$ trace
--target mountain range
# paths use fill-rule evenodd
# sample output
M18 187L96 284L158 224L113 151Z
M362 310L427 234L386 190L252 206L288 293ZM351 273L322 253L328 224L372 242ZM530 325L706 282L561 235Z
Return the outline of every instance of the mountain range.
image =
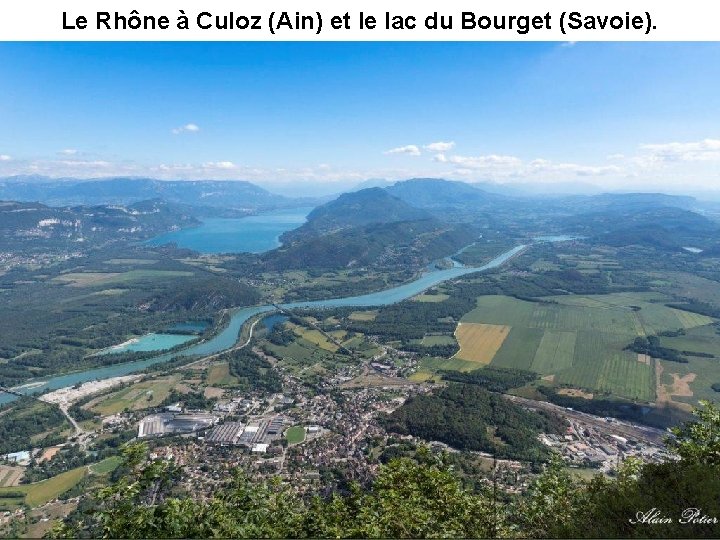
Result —
M48 205L59 206L107 204L130 204L144 200L159 199L172 203L192 206L198 208L217 208L232 209L247 213L269 209L318 204L316 199L307 200L290 198L275 194L247 181L189 181L171 180L165 181L146 178L117 178L82 180L72 179L51 179L43 177L11 177L0 180L0 199L27 202L41 202Z
M603 194L537 198L491 193L471 184L434 178L416 178L380 187L371 187L342 194L322 205L318 199L294 199L275 194L247 181L164 181L145 178L117 178L88 180L15 177L0 180L0 200L21 201L0 206L0 232L7 247L20 240L42 242L53 238L79 241L93 235L146 237L174 226L192 226L205 217L235 217L280 208L315 206L304 225L283 235L283 247L262 256L269 267L336 267L378 265L400 266L404 258L415 266L450 254L478 238L482 231L499 230L521 235L518 218L531 215L539 223L615 245L647 244L665 249L680 249L692 239L704 249L715 245L717 223L694 212L699 203L691 197L651 193Z

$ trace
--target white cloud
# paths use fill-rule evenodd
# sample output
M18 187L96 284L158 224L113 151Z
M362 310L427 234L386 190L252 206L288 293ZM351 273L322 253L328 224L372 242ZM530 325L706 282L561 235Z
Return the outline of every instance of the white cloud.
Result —
M193 123L189 123L180 127L172 129L172 133L177 135L184 133L195 133L201 130L198 125Z
M191 171L195 168L189 164L163 164L158 165L158 170L165 172Z
M21 159L0 153L0 168L3 174L39 174L57 177L74 177L83 178L117 176L146 176L164 179L243 179L263 184L334 185L342 187L371 178L383 178L395 180L429 175L472 182L477 181L550 183L580 181L587 182L589 178L597 178L598 185L626 188L653 185L659 189L689 187L716 188L718 176L717 165L720 161L720 138L703 140L640 145L623 153L598 155L596 160L579 162L561 157L531 159L511 154L495 153L468 155L455 154L453 141L437 141L424 145L408 145L388 150L386 155L425 156L429 159L385 160L395 165L329 165L326 156L318 156L314 166L307 166L281 162L247 165L228 160L143 163L100 155L89 154L70 148L56 152L55 158Z
M558 173L563 172L567 172L579 176L599 176L613 174L619 174L623 171L620 167L612 165L608 166L589 166L572 163L554 163L548 160L541 159L537 159L529 162L529 169L533 172L554 172Z
M446 174L463 178L478 178L502 181L512 180L539 181L547 182L569 180L579 177L620 175L624 173L621 167L613 165L596 166L562 162L555 162L545 159L535 159L529 162L515 156L493 154L477 156L470 156L437 154L433 159L438 162L451 164L456 167Z
M643 153L640 157L651 163L656 162L662 163L684 161L720 161L720 139L704 139L704 140L693 142L674 142L658 144L644 144L639 147Z
M446 152L452 149L455 145L455 141L442 142L444 141L438 141L425 145L424 148L429 151L434 152L440 152L438 153Z
M388 150L383 153L389 155L398 154L404 154L413 156L417 156L421 155L421 151L417 145L408 145L399 147Z
M505 167L516 167L522 165L522 160L513 156L490 154L491 155L475 156L462 156L456 155L448 157L448 161L455 164L461 165L466 168L474 168L479 169Z
M568 41L561 43L561 45L560 46L564 48L570 48L574 47L577 43L576 41Z
M102 160L62 160L56 163L71 167L86 167L90 168L95 167L99 167L104 168L109 167L114 164L110 162Z
M214 169L227 170L236 169L237 167L233 162L229 161L219 161L217 162L207 162L203 164L203 168L210 169Z
M516 176L520 175L523 167L523 163L521 159L514 156L506 156L494 154L490 154L485 156L450 156L444 157L448 163L458 165L463 175L472 170L489 177L501 177Z

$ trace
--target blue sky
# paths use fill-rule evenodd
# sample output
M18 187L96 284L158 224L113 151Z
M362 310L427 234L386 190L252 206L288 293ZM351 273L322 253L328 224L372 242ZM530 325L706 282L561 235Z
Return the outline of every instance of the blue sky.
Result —
M400 179L415 176L439 176L470 181L521 182L587 182L607 188L712 188L720 182L720 44L606 43L393 43L228 43L125 44L97 43L4 43L0 45L0 176L19 174L90 177L116 175L151 176L161 178L214 178L247 179L280 191L290 185L322 184L330 190L373 178Z

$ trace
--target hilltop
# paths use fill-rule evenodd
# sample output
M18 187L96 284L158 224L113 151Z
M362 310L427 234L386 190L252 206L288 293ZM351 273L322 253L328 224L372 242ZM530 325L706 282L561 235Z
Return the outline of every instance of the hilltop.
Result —
M445 224L434 218L429 212L412 206L380 188L370 188L343 194L336 199L314 209L303 226L282 235L283 246L267 254L263 259L270 268L320 268L361 267L370 265L393 266L412 268L426 264L434 259L449 255L473 241L476 235L471 230Z

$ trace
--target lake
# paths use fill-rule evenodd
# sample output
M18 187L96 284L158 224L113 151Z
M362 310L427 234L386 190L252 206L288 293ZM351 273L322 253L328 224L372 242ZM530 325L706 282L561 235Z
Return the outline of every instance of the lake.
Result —
M290 319L288 316L277 313L264 317L263 322L264 326L267 328L268 332L272 332L275 326L283 323Z
M262 253L281 246L279 238L283 233L296 228L303 224L312 207L299 208L279 210L241 218L206 218L199 227L181 229L163 234L146 241L147 245L158 246L174 242L178 247L190 249L203 253L238 253L243 252Z
M128 352L144 352L166 350L182 344L197 338L195 335L188 334L150 333L137 338L133 338L123 343L109 347L96 353L101 355Z

